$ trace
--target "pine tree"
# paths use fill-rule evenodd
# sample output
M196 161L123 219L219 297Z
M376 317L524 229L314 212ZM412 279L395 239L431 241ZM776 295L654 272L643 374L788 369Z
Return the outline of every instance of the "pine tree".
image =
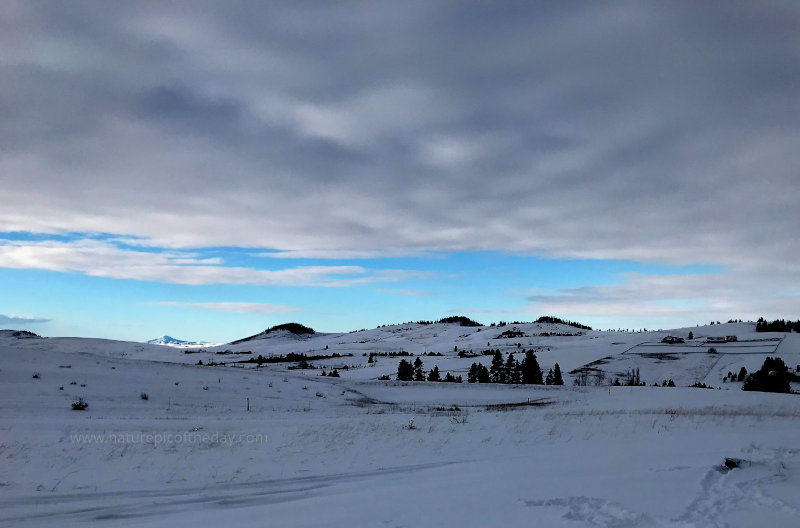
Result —
M553 385L564 385L564 381L562 375L562 373L560 367L558 363L556 363L554 367L553 376Z
M527 350L524 358L521 364L522 376L522 384L543 384L542 372L535 354L533 350Z
M738 375L737 380L741 382L744 381L747 375L747 371L745 367L743 365L740 370Z
M787 393L791 390L789 379L790 375L787 367L781 358L775 357L767 357L759 370L747 376L744 381L742 389L746 391L757 391Z
M438 366L434 366L434 367L429 373L428 377L428 381L435 382L436 382L440 381L440 377L439 373Z
M482 364L478 364L478 383L490 383L491 379L489 371L486 366Z
M425 381L425 374L423 368L423 363L419 356L414 360L414 381Z
M553 370L551 369L549 369L545 379L545 384L548 385L548 386L553 384Z
M694 335L692 331L690 331L688 335L688 339L690 340L694 339Z
M493 356L490 369L490 375L492 383L505 383L505 366L503 360L502 353L498 350L496 350Z
M396 378L397 381L412 381L414 374L414 368L410 362L405 359L403 359L399 362L398 366Z
M476 383L478 380L478 376L479 368L477 364L478 363L472 363L472 364L468 372L468 374L467 379L468 383Z
M520 382L520 374L517 368L518 363L515 361L513 353L510 353L508 357L504 367L505 373L505 382L511 384L516 384Z

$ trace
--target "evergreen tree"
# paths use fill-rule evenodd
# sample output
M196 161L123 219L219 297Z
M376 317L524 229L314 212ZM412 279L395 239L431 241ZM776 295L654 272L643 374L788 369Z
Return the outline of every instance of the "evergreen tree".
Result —
M525 357L521 363L522 377L522 384L543 384L542 372L535 354L533 350L527 350L525 353Z
M414 368L412 364L408 361L406 359L402 359L398 365L397 373L396 378L397 381L412 381L414 374Z
M478 375L479 369L478 364L473 362L468 372L468 374L467 379L468 383L476 383L478 380Z
M777 358L767 357L762 366L758 371L746 377L742 389L746 391L756 391L786 393L791 392L788 369L781 358Z
M739 372L737 379L737 381L744 381L747 375L747 371L745 367L743 366L742 366Z
M627 386L640 386L640 376L639 369L637 368L635 369L629 369L627 374L627 378L625 384Z
M490 369L490 375L492 383L505 383L505 366L503 360L502 353L498 350L496 350L493 356Z
M518 369L518 363L515 361L513 353L510 353L508 357L504 367L506 380L504 382L511 384L515 384L520 383L520 373Z
M486 366L482 364L478 364L478 372L477 370L478 377L477 379L478 383L490 383L491 379L489 371Z
M545 384L548 385L548 386L553 384L553 370L551 369L549 369L545 379Z
M690 340L694 339L694 335L692 331L690 331L688 335L688 339Z
M560 367L558 363L556 363L554 367L553 376L553 385L564 385L564 381L562 375L562 373Z
M425 374L423 368L423 363L419 356L414 361L413 367L414 365L414 381L425 381Z
M438 371L438 366L434 366L434 367L430 372L428 376L428 381L435 382L441 381L440 378L439 369Z

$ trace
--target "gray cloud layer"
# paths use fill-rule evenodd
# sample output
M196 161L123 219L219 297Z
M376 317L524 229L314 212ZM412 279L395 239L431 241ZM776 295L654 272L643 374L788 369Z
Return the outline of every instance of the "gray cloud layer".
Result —
M15 316L11 316L0 314L0 324L5 325L16 325L37 324L46 323L51 321L51 319L41 318L36 318Z
M800 271L797 204L800 197L800 5L784 2L492 3L403 2L318 4L233 2L39 3L7 2L0 16L0 230L98 231L145 237L150 244L177 247L232 245L280 249L313 256L493 249L572 257L720 263L744 270Z

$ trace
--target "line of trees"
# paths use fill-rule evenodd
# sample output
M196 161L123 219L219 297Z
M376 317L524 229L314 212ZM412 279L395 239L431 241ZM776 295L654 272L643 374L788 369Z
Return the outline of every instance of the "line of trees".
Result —
M436 321L437 324L451 324L456 323L461 326L468 327L475 327L482 326L481 323L475 321L465 316L450 316Z
M516 360L513 353L509 353L505 359L498 349L493 355L489 369L481 363L472 363L466 380L470 383L532 384L563 385L564 383L560 366L556 363L553 369L549 369L546 378L544 375L533 350L525 350L522 361Z
M399 362L396 377L396 381L429 381L438 382L440 381L458 383L462 383L463 380L461 376L455 376L448 371L443 379L442 378L437 365L427 372L424 369L424 364L419 356L413 363L413 364L404 358Z
M800 320L795 321L780 319L770 322L766 321L762 316L757 322L756 327L757 332L800 332Z
M566 320L561 319L557 317L551 316L542 316L535 321L535 323L544 324L561 324L575 327L580 329L589 330L593 330L590 326L582 324L577 322Z
M335 352L329 355L307 355L304 353L298 353L290 352L285 355L273 355L266 357L259 354L256 358L250 358L246 360L236 361L232 363L256 363L257 365L288 362L298 362L298 368L310 368L308 362L310 361L335 358L352 357L353 353L341 354Z
M473 363L468 371L467 380L470 383L534 384L543 385L564 385L562 372L558 363L544 375L533 350L524 350L524 358L520 361L516 360L513 353L509 353L505 359L498 349L493 355L490 368L480 363ZM404 358L399 362L395 380L400 381L439 381L459 383L463 381L461 375L455 376L448 371L443 379L436 365L429 371L425 371L423 361L418 356L412 363Z

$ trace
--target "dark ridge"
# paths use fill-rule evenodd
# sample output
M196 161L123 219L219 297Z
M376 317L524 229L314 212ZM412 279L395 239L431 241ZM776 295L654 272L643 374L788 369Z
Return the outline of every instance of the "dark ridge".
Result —
M296 335L310 335L315 334L315 331L311 328L298 323L293 322L274 326L258 334L257 334L231 342L230 344L237 344L249 341L279 330L284 330Z
M290 332L296 335L313 334L316 332L311 328L295 322L292 322L274 326L266 330L265 330L264 334L268 334L274 331L285 330Z
M12 337L21 338L42 338L41 336L33 332L25 330L3 330L2 332Z
M581 329L588 330L592 330L591 326L584 325L580 323L575 322L561 319L557 317L551 316L543 316L535 321L535 323L556 324L561 324L574 327Z
M436 321L436 323L441 323L448 324L457 323L461 326L468 327L478 327L483 325L475 321L464 316L450 316Z

